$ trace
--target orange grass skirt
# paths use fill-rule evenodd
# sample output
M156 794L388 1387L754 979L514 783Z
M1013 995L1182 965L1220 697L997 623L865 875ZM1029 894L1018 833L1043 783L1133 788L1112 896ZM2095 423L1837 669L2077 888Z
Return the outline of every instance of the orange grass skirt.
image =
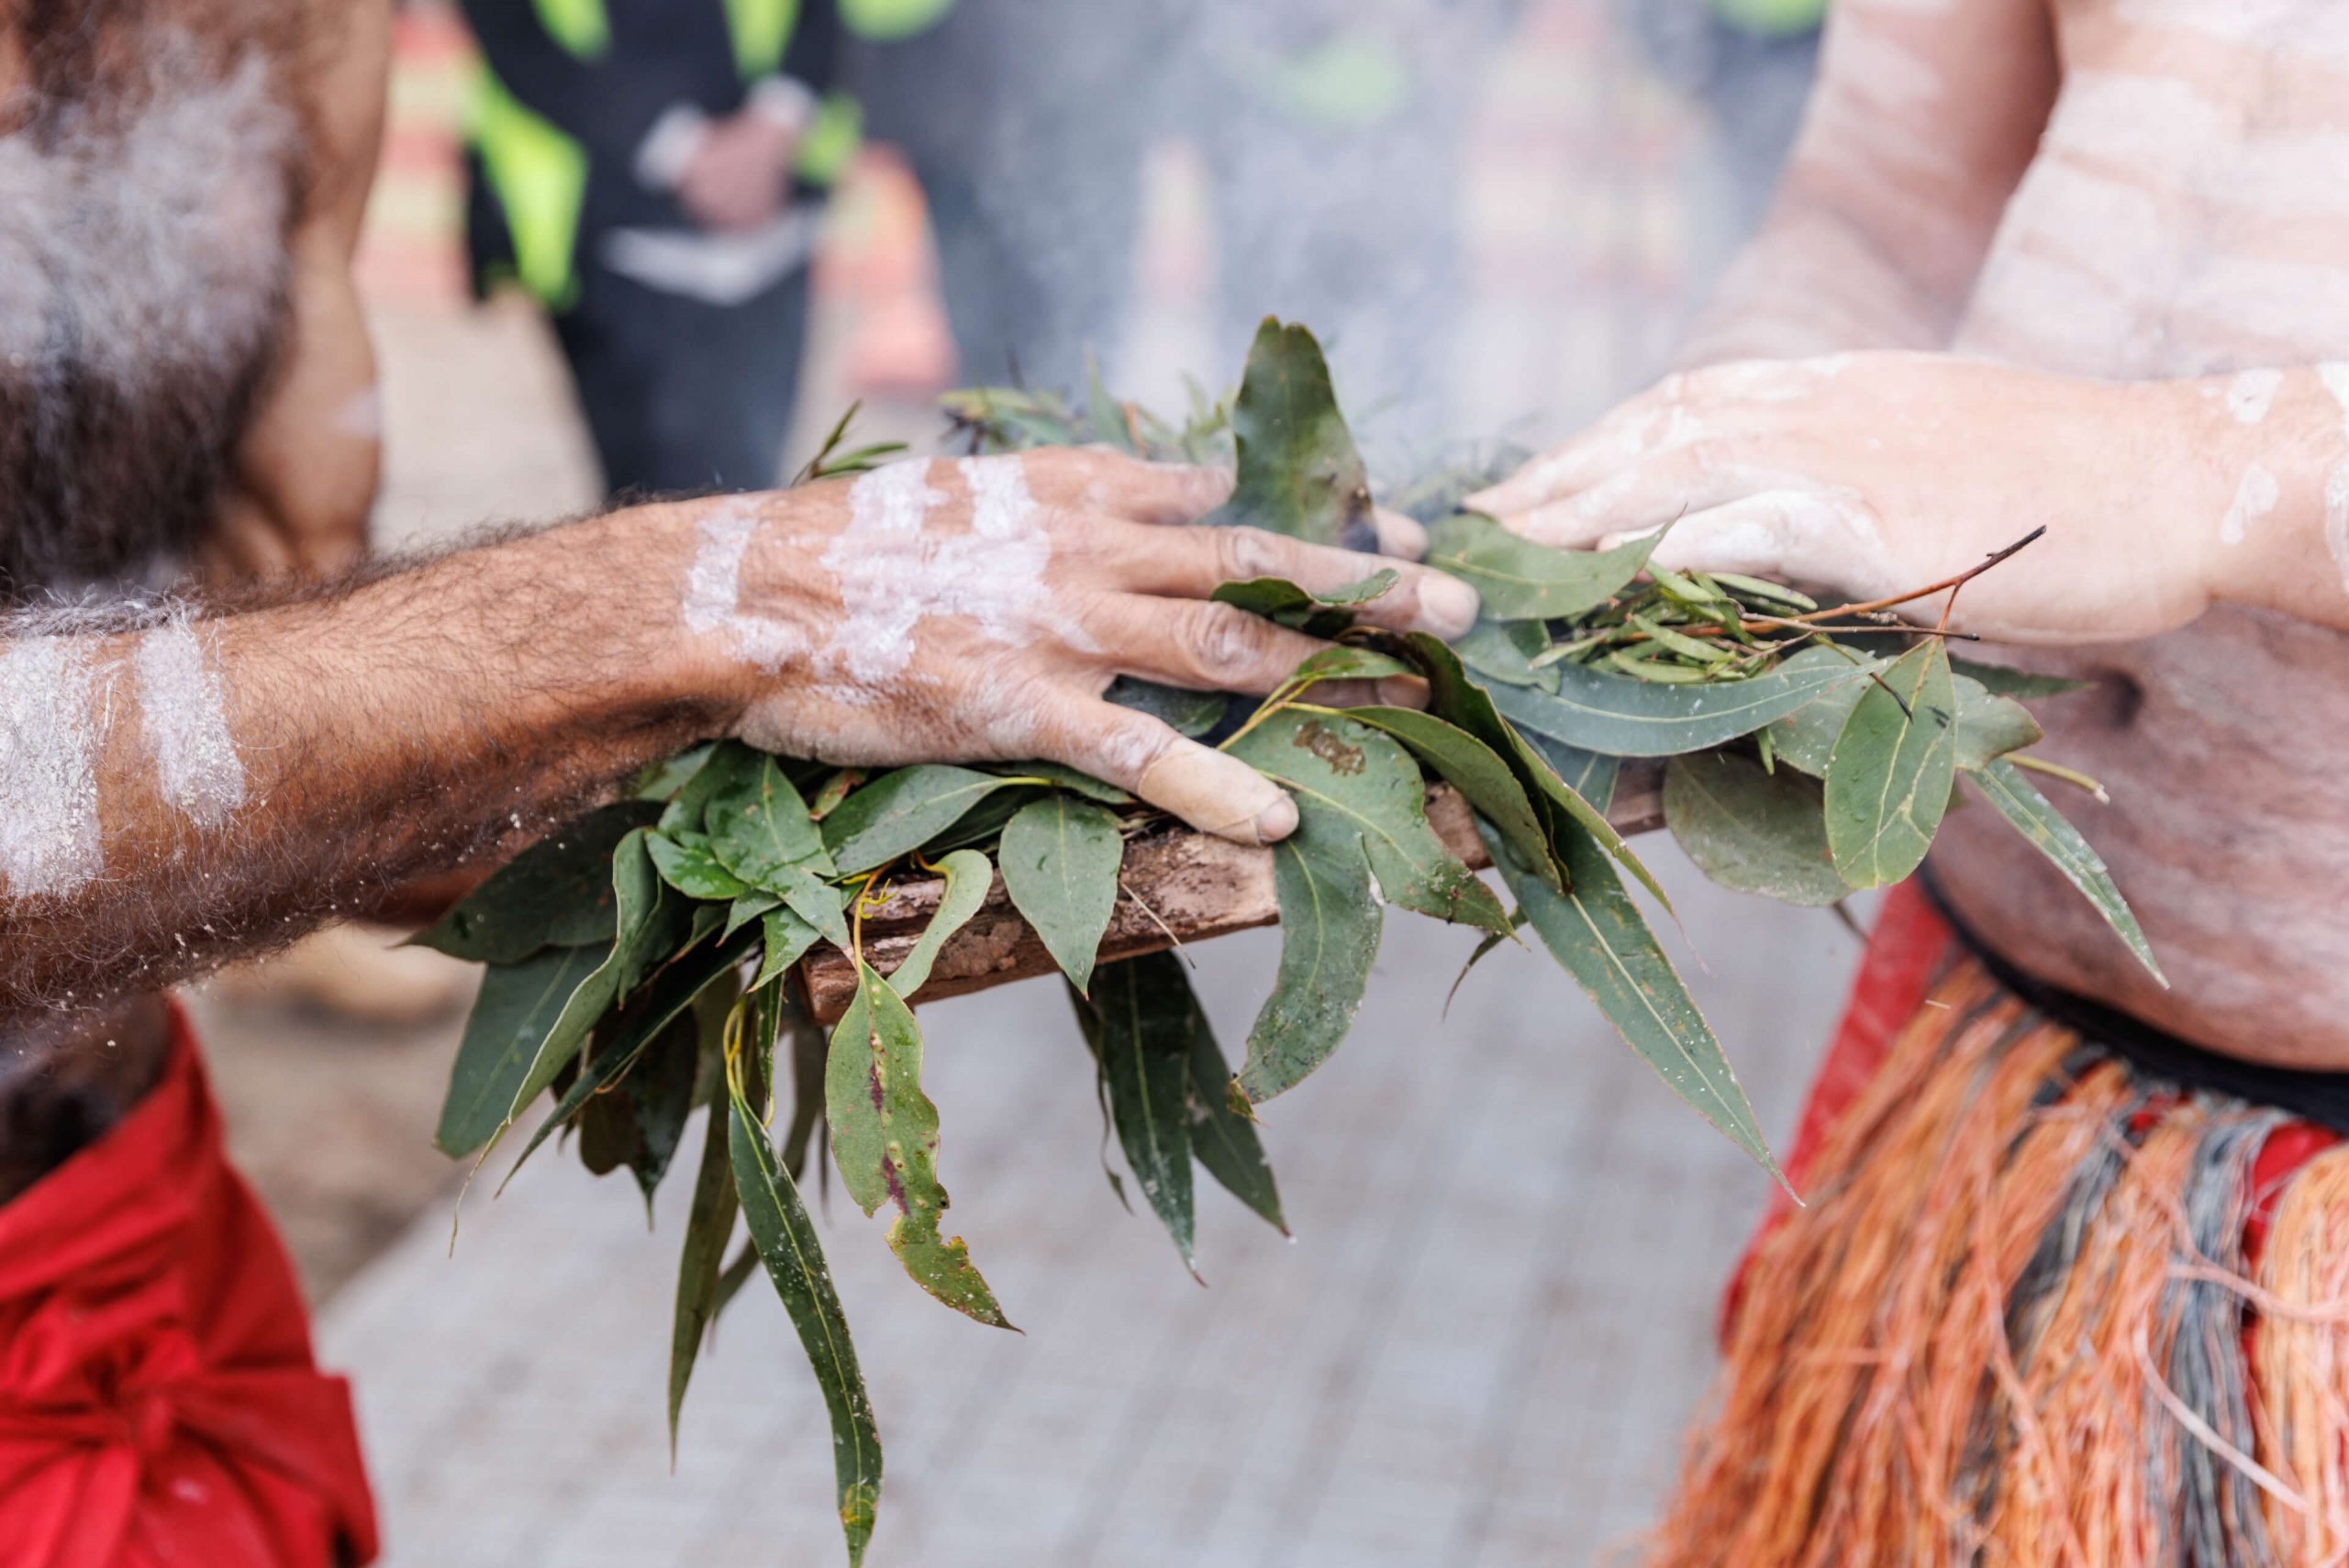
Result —
M2349 1147L2278 1110L2161 1083L2033 1011L1963 951L1913 886L1889 901L1788 1164L1808 1207L1774 1214L1753 1246L1725 1309L1723 1372L1649 1561L1674 1565L1970 1564L2349 1564Z

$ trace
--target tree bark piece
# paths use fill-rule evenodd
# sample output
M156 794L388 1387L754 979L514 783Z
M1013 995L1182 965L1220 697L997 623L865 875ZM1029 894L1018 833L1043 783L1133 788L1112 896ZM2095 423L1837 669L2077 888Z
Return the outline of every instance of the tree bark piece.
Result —
M1128 842L1120 875L1122 891L1101 944L1100 961L1107 962L1277 922L1272 853L1171 826ZM976 915L945 944L915 1002L943 998L1055 971L1055 963L1041 940L1013 906L998 873ZM936 909L942 882L924 876L895 883L864 913L862 930L865 960L885 976L905 960ZM819 1021L829 1027L844 1012L857 983L850 956L826 942L812 951L798 968ZM1654 763L1626 762L1608 815L1626 835L1661 826L1661 767ZM1429 819L1448 848L1474 869L1490 864L1468 806L1450 786L1436 783L1428 789Z

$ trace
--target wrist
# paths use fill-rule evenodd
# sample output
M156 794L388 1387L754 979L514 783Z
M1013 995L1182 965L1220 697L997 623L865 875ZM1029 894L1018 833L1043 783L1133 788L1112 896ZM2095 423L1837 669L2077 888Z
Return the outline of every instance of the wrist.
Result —
M2321 542L2330 464L2340 457L2342 410L2314 371L2252 370L2191 384L2199 394L2199 418L2191 445L2210 453L2217 525L2206 530L2206 582L2211 600L2288 611L2297 603L2311 572L2324 565Z

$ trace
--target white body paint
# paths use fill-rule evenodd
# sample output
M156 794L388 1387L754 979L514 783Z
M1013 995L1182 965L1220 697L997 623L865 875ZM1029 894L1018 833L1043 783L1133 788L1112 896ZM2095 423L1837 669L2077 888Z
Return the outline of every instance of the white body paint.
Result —
M70 894L95 878L103 868L95 765L106 723L111 683L102 681L71 638L34 636L0 648L0 888L15 898Z
M864 688L883 687L901 677L913 658L912 632L923 620L936 617L966 617L991 640L1017 646L1048 628L1075 647L1091 647L1079 628L1056 609L1043 573L1052 555L1052 541L1016 457L962 460L957 468L973 493L970 531L941 536L925 531L926 518L945 496L927 483L926 462L894 463L861 477L850 489L851 520L822 558L839 582L844 617L824 650L824 668Z
M228 727L224 685L206 638L184 612L139 637L133 657L142 726L157 768L159 790L164 802L201 827L221 827L245 803L247 774Z
M2254 427L2264 420L2283 381L2282 371L2271 368L2245 370L2227 383L2224 397L2226 406L2239 423Z
M2345 591L2349 591L2349 362L2338 361L2318 365L2318 375L2339 406L2343 418L2344 452L2330 473L2325 489L2325 542L2341 577Z
M165 371L248 361L276 324L285 262L283 231L288 200L285 181L262 174L287 167L300 137L297 117L272 96L266 61L253 50L219 76L186 36L160 28L142 41L140 100L122 126L98 122L86 107L61 114L53 138L0 137L0 351L24 376L63 359L119 385L133 386Z
M783 621L745 612L740 606L742 561L763 519L755 503L737 499L718 504L698 522L696 555L687 573L681 602L682 620L690 633L725 637L734 658L774 673L807 651L807 639L796 628Z
M2242 544L2246 537L2248 525L2270 513L2280 501L2281 492L2278 481L2265 466L2254 463L2246 470L2228 511L2221 521L2220 535L2222 543L2231 547Z

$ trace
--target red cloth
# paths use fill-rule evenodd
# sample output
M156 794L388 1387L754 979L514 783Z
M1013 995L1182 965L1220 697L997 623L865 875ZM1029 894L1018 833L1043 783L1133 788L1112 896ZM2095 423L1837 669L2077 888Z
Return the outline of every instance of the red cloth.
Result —
M117 1128L0 1209L0 1568L318 1568L373 1560L377 1537L346 1383L315 1369L305 1309L288 1258L255 1196L225 1160L220 1127L185 1016L173 1005L168 1062L161 1082Z

